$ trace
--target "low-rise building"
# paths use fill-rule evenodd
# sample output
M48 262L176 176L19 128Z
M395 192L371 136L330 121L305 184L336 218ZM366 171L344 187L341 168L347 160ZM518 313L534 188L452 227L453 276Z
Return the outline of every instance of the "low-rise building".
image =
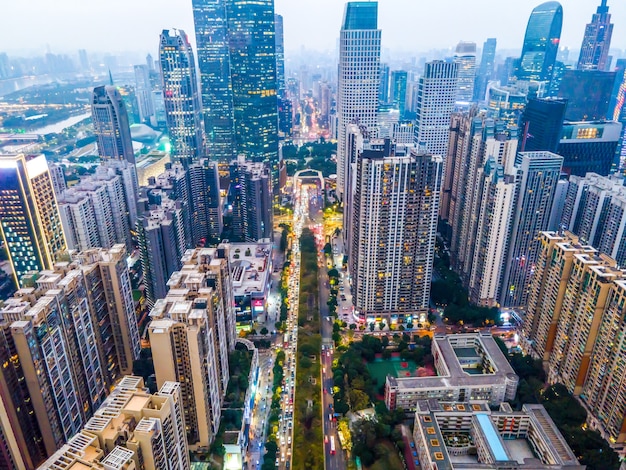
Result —
M524 404L521 411L513 411L508 403L502 403L498 411L491 411L488 403L484 401L468 402L441 402L434 399L417 401L413 435L421 467L440 470L480 469L555 470L563 469L582 470L586 467L581 465L543 406L534 404Z
M227 243L219 245L228 253L232 281L237 324L248 323L267 312L267 304L272 278L272 242L268 239L263 239L256 243Z
M414 411L419 400L431 399L449 401L484 400L495 406L506 400L514 400L519 379L490 333L468 333L470 334L435 335L432 344L432 350L437 376L425 377L397 377L387 376L385 387L385 402L389 410L400 408L408 412Z

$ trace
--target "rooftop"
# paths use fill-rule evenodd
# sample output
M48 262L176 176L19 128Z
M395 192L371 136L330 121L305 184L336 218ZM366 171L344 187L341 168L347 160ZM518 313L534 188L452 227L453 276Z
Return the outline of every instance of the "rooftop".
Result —
M266 290L271 274L271 260L272 246L270 242L265 242L261 241L257 243L232 243L228 244L229 259L233 285L233 292L234 296L242 296L258 294L263 294Z

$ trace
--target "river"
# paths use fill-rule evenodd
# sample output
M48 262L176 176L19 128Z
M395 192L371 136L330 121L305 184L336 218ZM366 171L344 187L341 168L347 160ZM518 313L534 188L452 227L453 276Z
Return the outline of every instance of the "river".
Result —
M46 126L28 131L29 134L35 134L44 135L54 133L58 133L62 132L65 128L70 127L86 119L91 117L91 113L85 113L79 115L73 116L55 124L51 124Z

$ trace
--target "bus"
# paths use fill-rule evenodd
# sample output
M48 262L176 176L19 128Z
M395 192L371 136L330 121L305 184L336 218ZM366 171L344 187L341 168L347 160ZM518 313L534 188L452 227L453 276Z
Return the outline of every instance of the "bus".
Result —
M330 455L334 455L336 453L335 444L335 440L334 436L331 436L330 439Z
M286 349L289 345L288 337L288 333L285 333L284 336L284 346Z

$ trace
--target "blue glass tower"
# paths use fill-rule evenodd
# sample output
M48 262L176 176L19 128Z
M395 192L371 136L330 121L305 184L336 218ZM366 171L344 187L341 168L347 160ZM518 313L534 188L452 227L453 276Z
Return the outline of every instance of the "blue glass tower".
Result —
M557 1L550 1L537 6L532 12L528 22L521 56L517 65L516 76L518 80L550 81L552 77L552 73L556 60L560 39L563 17L563 8Z

